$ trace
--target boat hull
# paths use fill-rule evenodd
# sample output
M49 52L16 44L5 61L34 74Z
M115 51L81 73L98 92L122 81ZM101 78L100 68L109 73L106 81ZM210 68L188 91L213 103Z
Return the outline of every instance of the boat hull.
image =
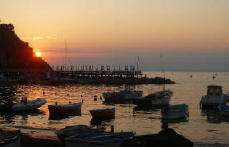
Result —
M90 112L93 118L100 119L110 118L114 118L115 116L115 109L107 109L107 112L105 109L104 111L92 110Z
M202 96L200 103L200 107L203 109L209 109L207 108L213 109L211 108L218 109L216 108L220 105L224 105L226 104L228 100L228 96L226 95L213 96L205 95L206 96Z
M188 117L188 113L183 111L178 111L180 112L176 111L178 112L170 111L166 113L162 113L162 119L166 120L170 120L183 119Z
M67 115L69 115L80 114L81 116L81 103L76 103L74 104L57 105L50 105L48 106L49 112L51 116Z
M18 112L19 111L31 111L36 110L46 103L46 100L43 98L38 98L35 100L29 101L25 104L26 103L17 103L12 106L11 110L14 111Z
M184 104L180 104L182 105L176 105L170 106L167 108L162 109L162 119L167 120L174 120L186 118L189 116L188 106Z

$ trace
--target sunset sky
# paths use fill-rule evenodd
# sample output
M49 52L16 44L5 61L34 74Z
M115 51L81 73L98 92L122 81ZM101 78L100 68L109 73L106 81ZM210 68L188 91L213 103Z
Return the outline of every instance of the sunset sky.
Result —
M15 27L15 31L22 40L27 41L34 50L42 52L43 58L51 64L64 64L65 48L67 49L68 64L95 64L99 65L104 64L116 65L121 64L136 64L138 55L140 57L142 69L147 71L160 70L163 68L169 71L229 71L229 0L0 0L0 20L4 23L12 23Z

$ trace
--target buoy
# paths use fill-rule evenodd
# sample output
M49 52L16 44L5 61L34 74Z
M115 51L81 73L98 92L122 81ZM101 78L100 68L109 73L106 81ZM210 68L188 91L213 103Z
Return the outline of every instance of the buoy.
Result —
M94 101L97 101L97 96L94 96Z

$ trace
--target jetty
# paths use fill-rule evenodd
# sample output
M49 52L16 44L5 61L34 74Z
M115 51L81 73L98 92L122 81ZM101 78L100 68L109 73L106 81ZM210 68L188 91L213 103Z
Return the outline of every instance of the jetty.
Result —
M101 65L99 66L91 65L63 66L64 65L58 66L52 66L52 69L54 74L51 83L56 84L105 84L110 85L115 84L113 85L128 84L173 84L176 82L169 80L171 79L160 78L162 77L149 78L145 75L143 73L140 69L137 68L133 65L117 66Z
M132 65L118 66L114 66L111 68L113 66L106 65L107 66L102 65L98 66L90 65L80 65L72 66L74 65L69 66L65 66L61 65L62 66L56 65L58 66L52 66L52 68L55 73L57 77L65 77L69 78L76 77L74 78L91 77L130 77L141 78L142 76L143 75L141 70L134 68L136 67Z

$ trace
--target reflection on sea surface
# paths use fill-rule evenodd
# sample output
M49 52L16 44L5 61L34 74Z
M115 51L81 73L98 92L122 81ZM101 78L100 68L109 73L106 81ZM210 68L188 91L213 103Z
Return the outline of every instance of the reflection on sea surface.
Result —
M81 116L81 111L75 111L77 112L68 113L64 115L54 114L49 114L49 120L59 120L69 118L75 116Z
M110 118L106 119L102 119L92 118L90 122L91 126L100 126L104 127L108 125L109 123L110 125L113 120L114 122L114 119Z
M0 113L0 123L4 125L29 128L35 128L56 130L66 127L64 126L79 125L105 125L106 129L110 130L109 126L113 125L116 131L134 131L138 135L157 133L161 130L161 113L160 109L147 110L136 108L136 106L132 104L126 104L104 105L104 99L101 100L100 98L104 92L117 92L126 89L125 85L114 86L98 85L68 85L62 86L28 85L19 85L15 97L18 100L25 96L30 100L40 97L46 98L47 103L40 108L41 113L29 114L6 114ZM229 122L222 118L218 118L219 115L215 112L206 114L203 114L199 108L199 103L202 95L206 95L206 86L213 84L217 84L223 86L225 93L229 93L229 73L218 73L217 77L213 82L212 78L212 74L209 73L166 73L166 77L170 78L178 83L177 84L171 85L166 85L166 89L173 90L174 94L171 98L170 105L186 103L189 107L189 117L188 121L181 121L174 123L168 122L168 126L180 134L181 134L195 142L220 143L229 144ZM75 115L55 120L55 119L50 120L49 117L48 105L55 104L56 101L59 104L65 104L70 101L73 103L81 102L82 100L84 101L82 105L81 115ZM102 121L98 122L93 120L89 111L95 109L113 108L112 107L116 108L115 118L110 121ZM136 85L133 90L143 90L143 97L154 92L162 90L162 85ZM160 76L161 73L146 73L150 76ZM100 99L94 101L95 94ZM191 74L194 76L190 79Z
M33 110L35 111L25 112L6 112L2 111L0 115L0 120L5 121L8 123L11 123L20 117L22 120L27 121L28 117L38 116L45 115L45 112L40 110Z
M169 123L167 124L172 123L177 123L188 122L189 120L189 119L185 117L185 118L178 119L168 120L162 119L162 123Z

